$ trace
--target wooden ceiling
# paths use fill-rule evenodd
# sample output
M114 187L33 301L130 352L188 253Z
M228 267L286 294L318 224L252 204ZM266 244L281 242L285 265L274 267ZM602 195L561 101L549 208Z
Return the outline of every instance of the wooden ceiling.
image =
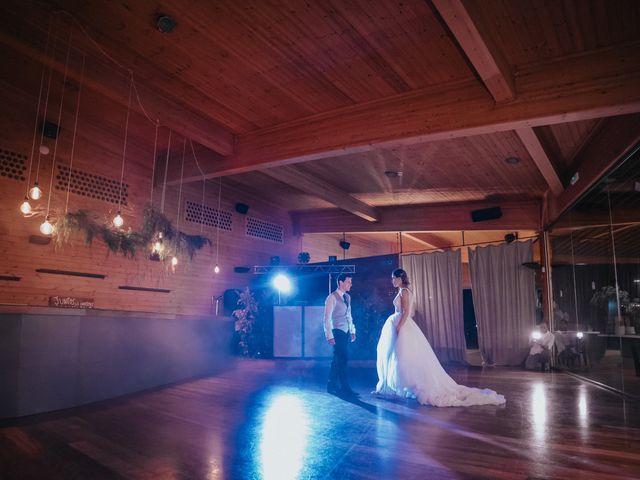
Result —
M67 42L72 25L75 33L69 68L70 81L80 82L82 51L88 52L83 82L96 96L95 123L120 126L128 103L130 70L135 81L131 141L149 152L154 146L152 118L196 143L200 165L187 164L182 179L176 168L167 172L169 184L188 183L225 176L228 183L249 190L294 212L298 231L332 232L536 229L555 219L640 140L640 4L637 0L557 2L524 0L340 1L189 0L51 1L7 0L0 44L8 59L51 64L60 73L64 68L61 47L53 62L45 47L48 29L61 45ZM487 206L501 206L503 219L473 224L468 211ZM155 25L159 15L169 15L178 23L172 33L161 33ZM576 171L581 178L574 186L569 181ZM114 130L114 151L122 142ZM37 86L38 70L27 82ZM389 177L384 172L402 172L401 176ZM505 161L512 156L520 160L513 165Z

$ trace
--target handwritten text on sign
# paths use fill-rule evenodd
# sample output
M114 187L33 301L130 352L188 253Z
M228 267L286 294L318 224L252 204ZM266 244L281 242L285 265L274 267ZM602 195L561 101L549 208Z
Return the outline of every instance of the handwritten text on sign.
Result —
M88 309L94 308L95 303L94 299L88 298L82 298L59 296L50 296L49 299L49 306L52 307L65 308Z

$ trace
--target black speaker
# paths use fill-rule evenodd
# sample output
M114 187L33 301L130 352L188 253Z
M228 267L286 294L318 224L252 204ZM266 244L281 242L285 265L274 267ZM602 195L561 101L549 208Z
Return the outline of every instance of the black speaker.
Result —
M48 138L52 139L56 139L60 132L61 128L57 125L51 122L45 120L41 127L43 135Z
M223 298L224 316L231 316L233 311L239 308L238 302L239 298L239 294L238 290L232 289L227 289L224 293Z
M473 222L478 222L492 220L501 218L502 212L500 207L492 207L488 208L480 209L471 211L471 218Z
M245 204L241 203L236 203L235 205L235 209L238 213L242 214L246 214L248 212L249 208L249 206Z
M350 247L350 243L344 240L342 240L339 242L339 246L344 250L348 250Z

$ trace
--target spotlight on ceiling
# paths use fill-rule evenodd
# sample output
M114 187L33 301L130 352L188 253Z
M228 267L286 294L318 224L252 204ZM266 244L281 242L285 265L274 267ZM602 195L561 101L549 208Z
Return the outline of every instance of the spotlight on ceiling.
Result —
M169 33L174 30L177 24L175 20L171 17L167 15L159 14L156 20L156 25L159 31L163 33Z
M520 162L520 158L512 156L505 159L505 162L510 165L515 165L519 163Z
M513 233L509 233L504 236L504 239L506 243L511 243L518 239L517 231Z
M351 243L344 240L342 240L339 242L339 246L344 250L348 250L350 247Z

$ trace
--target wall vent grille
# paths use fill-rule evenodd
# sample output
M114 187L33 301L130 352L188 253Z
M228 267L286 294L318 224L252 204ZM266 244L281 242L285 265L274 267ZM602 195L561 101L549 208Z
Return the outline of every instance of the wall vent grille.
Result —
M247 217L246 228L246 235L251 237L263 239L279 243L284 243L284 226L250 217Z
M232 231L232 214L228 212L207 206L200 203L196 203L191 201L186 201L186 206L185 217L186 221L228 231Z
M76 169L69 169L69 167L64 165L58 165L58 173L56 176L56 182L55 189L65 191L69 188L71 193L115 204L127 206L129 184L123 182L122 187L122 198L120 202L120 181L112 179Z
M27 169L26 164L27 156L5 149L0 149L0 178L6 178L18 181L26 181L25 174Z

